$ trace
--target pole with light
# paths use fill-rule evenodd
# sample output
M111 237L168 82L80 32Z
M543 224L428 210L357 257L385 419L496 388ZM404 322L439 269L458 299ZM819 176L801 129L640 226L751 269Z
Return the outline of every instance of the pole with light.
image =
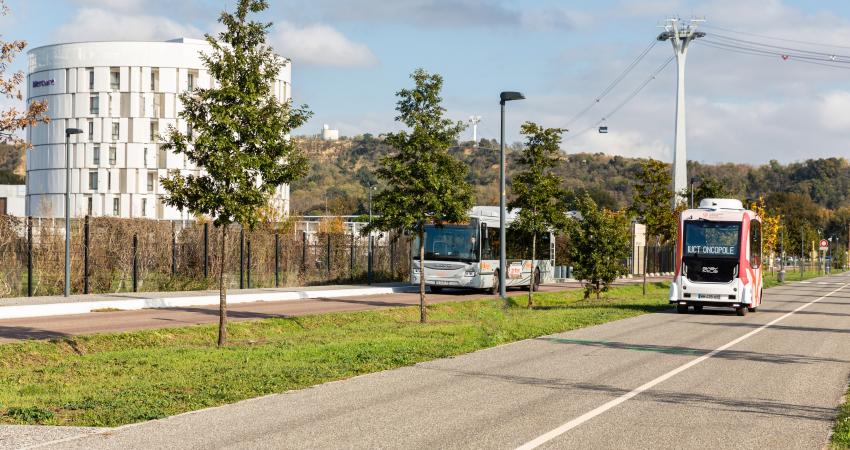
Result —
M70 295L70 191L71 187L70 174L70 136L83 133L83 130L78 128L65 128L65 135L66 140L65 145L65 171L66 179L65 202L65 259L64 296L67 297Z
M690 180L690 206L692 210L694 207L694 183L695 183L700 181L699 177L693 176Z
M500 224L499 241L500 245L499 254L500 259L499 272L499 294L502 299L506 299L505 275L506 267L506 204L505 181L506 174L505 165L505 105L507 101L521 100L525 99L524 95L519 92L508 91L500 93L501 119L500 154Z
M371 230L368 237L367 262L367 284L371 286L373 279L373 238ZM372 191L378 187L370 183L368 187L368 193L369 199L368 203L369 225L372 221Z

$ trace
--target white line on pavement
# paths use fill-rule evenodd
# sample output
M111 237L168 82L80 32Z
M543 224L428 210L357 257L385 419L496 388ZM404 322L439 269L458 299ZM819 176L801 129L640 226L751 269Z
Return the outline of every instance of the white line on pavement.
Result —
M600 406L518 447L517 450L529 450L534 449L546 443L617 406L686 370L745 340L796 313L836 293L849 284L845 284L823 296L803 305L764 325L708 353L654 379L623 395Z

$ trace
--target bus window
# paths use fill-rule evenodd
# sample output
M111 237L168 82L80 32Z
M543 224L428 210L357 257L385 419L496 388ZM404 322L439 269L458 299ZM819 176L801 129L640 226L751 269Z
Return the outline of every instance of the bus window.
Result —
M760 267L762 259L761 250L762 252L762 247L761 226L760 222L753 220L750 224L751 231L750 236L750 264L754 269Z

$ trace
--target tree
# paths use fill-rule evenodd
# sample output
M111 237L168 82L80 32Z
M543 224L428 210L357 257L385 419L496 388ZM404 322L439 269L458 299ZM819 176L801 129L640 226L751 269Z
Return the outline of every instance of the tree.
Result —
M571 260L575 268L574 277L584 282L586 299L593 293L599 299L601 293L607 291L611 283L619 277L629 272L623 261L629 256L629 244L628 219L626 214L599 208L589 195L586 194L576 202L582 218L568 220L568 231L572 245L569 250Z
M517 162L526 168L525 170L515 175L512 181L512 187L514 198L508 205L509 210L519 209L516 219L510 227L531 237L532 270L528 298L528 307L532 308L534 285L538 275L535 263L536 255L536 239L538 234L548 232L552 229L564 228L566 218L561 200L566 194L561 187L564 181L551 170L559 164L561 136L564 130L557 128L544 128L532 122L527 122L521 126L521 134L527 137L526 144Z
M671 207L671 202L674 198L674 194L671 188L672 180L668 167L659 160L649 159L642 163L641 169L637 174L638 181L635 185L633 201L630 210L646 227L646 238L657 237L660 242L668 242L675 236L677 229L677 218L684 204L675 209ZM645 247L643 270L644 274L643 287L643 293L646 294L646 272L647 252Z
M752 203L750 209L758 214L762 222L761 230L762 238L762 251L764 255L769 255L769 267L773 266L773 255L777 246L782 219L781 215L769 212L766 206L764 197L759 197L758 201Z
M168 130L165 148L184 155L201 170L200 175L182 174L176 169L161 181L168 194L164 202L169 205L213 218L215 226L221 228L220 275L220 315L218 345L225 345L227 337L226 281L225 264L227 226L235 222L250 228L255 226L276 189L282 184L291 182L305 172L306 160L295 143L289 139L289 131L304 124L311 114L305 107L292 108L290 102L280 101L273 95L272 84L286 62L265 42L270 24L248 20L249 13L259 13L268 7L266 0L240 0L234 13L223 12L218 20L226 28L215 38L207 34L206 39L212 49L212 54L202 55L203 63L216 83L213 87L193 90L179 95L185 109L180 115L194 131L190 136L172 127Z
M712 176L704 176L693 189L694 206L698 206L701 200L709 198L729 198L732 194L726 189L725 185L716 178ZM691 194L691 189L689 186L686 190L686 198L690 198Z
M16 133L28 126L34 126L40 123L48 123L50 119L45 115L47 111L47 100L30 103L22 112L13 106L0 111L0 143L9 143L22 144L23 140ZM26 78L22 71L6 76L7 67L27 45L26 41L20 40L10 41L0 40L0 92L6 99L19 102L24 100L21 85ZM10 12L4 0L0 0L0 15L6 15Z
M370 233L372 229L386 230L399 229L412 231L418 238L420 263L424 261L425 235L425 225L431 223L440 224L467 221L469 209L473 206L473 189L466 181L467 168L448 153L449 147L453 145L464 126L461 122L454 122L444 117L445 113L440 95L443 82L442 76L418 69L410 76L416 85L411 89L403 89L397 92L397 120L411 130L388 134L384 141L394 149L392 153L381 158L377 174L387 187L373 197L374 209L380 213L367 229ZM420 321L424 324L427 320L424 264L420 264L419 288L420 294Z

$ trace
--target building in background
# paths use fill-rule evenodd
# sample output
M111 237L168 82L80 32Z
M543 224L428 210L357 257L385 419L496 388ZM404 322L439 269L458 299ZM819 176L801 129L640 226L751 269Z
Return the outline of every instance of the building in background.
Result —
M0 185L0 215L26 216L26 185Z
M191 133L185 121L177 117L183 108L177 95L187 90L210 87L211 80L201 61L200 53L211 49L204 40L182 38L163 42L140 42L126 41L69 43L39 47L28 51L28 102L46 100L51 121L28 129L27 138L31 146L26 155L26 214L41 217L63 217L65 185L65 128L80 128L84 133L70 137L71 157L71 217L81 217L86 215L160 219L191 219L189 213L164 205L162 199L165 193L158 180L171 170L197 174L198 170L181 155L164 150L160 138L172 126L185 133ZM275 94L281 100L288 100L291 92L291 65L286 63L273 86ZM286 215L289 210L289 185L282 185L272 202Z
M325 141L335 141L339 139L339 130L335 129L330 129L328 124L324 124L321 137Z

